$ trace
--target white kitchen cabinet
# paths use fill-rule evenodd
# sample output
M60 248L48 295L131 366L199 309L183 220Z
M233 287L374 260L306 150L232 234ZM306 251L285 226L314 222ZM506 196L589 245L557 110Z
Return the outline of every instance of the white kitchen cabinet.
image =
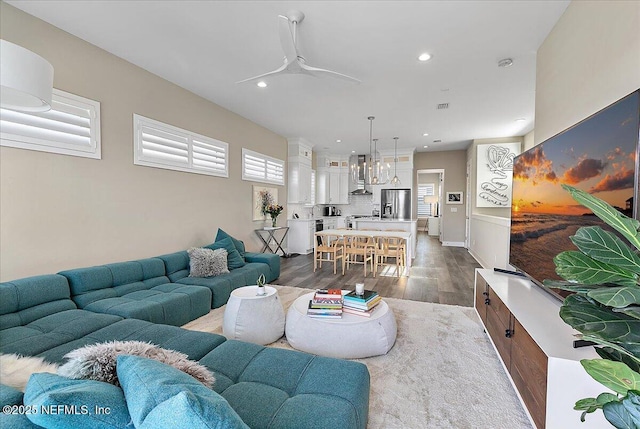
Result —
M289 156L288 159L288 183L287 202L295 204L305 204L309 205L314 203L312 200L312 181L311 177L312 173L311 162L312 153L311 146L307 144L301 139L290 139L288 149Z
M328 168L324 167L319 167L316 172L316 204L329 204L330 194L329 196L330 189L329 191L330 185L329 172Z
M338 197L338 202L335 204L349 204L349 183L350 177L348 167L345 169L341 169L340 176L340 181Z
M340 179L341 179L339 170L335 171L330 171L329 176L329 204L338 204L340 201Z
M341 228L346 228L346 217L342 216L340 216L336 218L336 228L340 229Z
M337 225L337 221L335 217L324 217L323 220L323 229L336 229Z
M315 219L289 219L288 224L289 230L287 240L288 238L288 252L291 253L307 254L312 253L314 247L313 242L315 231Z

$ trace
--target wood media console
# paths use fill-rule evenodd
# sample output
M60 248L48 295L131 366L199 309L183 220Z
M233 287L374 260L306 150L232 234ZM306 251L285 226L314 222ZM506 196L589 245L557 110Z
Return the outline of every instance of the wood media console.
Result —
M527 279L486 269L477 269L475 281L475 308L512 384L518 395L533 425L539 429L591 429L611 427L600 412L589 414L584 424L580 420L580 412L572 409L576 401L585 397L594 397L607 390L588 375L581 366L579 360L599 358L592 347L573 348L574 330L559 317L560 301Z

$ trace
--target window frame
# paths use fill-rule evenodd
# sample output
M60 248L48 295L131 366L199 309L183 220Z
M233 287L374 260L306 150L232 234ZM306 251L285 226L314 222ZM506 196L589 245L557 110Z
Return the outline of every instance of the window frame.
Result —
M433 217L433 203L424 203L423 199L425 195L431 196L435 195L435 183L422 183L417 185L417 218L426 218ZM420 209L426 206L427 208L427 215ZM421 195L421 188L426 188L425 193ZM431 192L427 191L430 187Z
M285 161L280 159L276 158L244 148L242 148L242 164L241 168L242 174L242 180L254 182L273 184L283 186L285 185ZM264 161L265 165L265 169L263 177L259 177L247 174L247 155ZM268 177L269 172L268 165L269 162L276 164L282 170L281 180L270 180Z
M84 146L70 142L62 142L41 137L7 132L0 130L0 146L10 147L29 150L95 159L101 159L101 137L100 102L54 88L52 98L52 108L45 112L25 112L9 109L0 109L10 114L43 119L39 122L56 121L52 118L47 118L54 112L60 112L61 116L70 115L89 121L89 145ZM40 129L61 134L60 128L78 127L69 122L57 121L55 123L63 125L57 130L52 128L42 127ZM73 110L87 111L87 116L79 115L74 115ZM69 133L70 137L78 134Z
M164 169L211 176L229 178L229 144L225 142L165 123L134 113L133 116L133 129L134 135L133 139L134 161L134 165ZM143 152L143 144L145 141L143 137L145 127L167 135L172 134L185 139L187 155L186 162L178 163L157 157L145 156ZM198 143L207 144L222 148L224 153L224 169L212 169L201 167L194 165L194 147L198 147ZM167 139L169 142L174 140Z

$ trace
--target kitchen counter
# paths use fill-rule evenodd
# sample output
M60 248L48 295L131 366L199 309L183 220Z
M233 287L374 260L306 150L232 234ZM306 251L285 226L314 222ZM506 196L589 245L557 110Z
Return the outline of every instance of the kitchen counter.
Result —
M370 217L368 218L356 218L352 219L354 229L369 229L390 230L395 229L410 232L412 237L411 242L411 255L415 255L417 246L417 221L415 220L381 219L377 217Z

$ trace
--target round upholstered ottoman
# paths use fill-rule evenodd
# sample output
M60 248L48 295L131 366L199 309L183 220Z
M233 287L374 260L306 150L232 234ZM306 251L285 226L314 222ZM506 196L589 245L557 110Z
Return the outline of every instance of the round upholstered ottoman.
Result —
M284 311L276 289L270 286L265 286L266 295L257 295L258 286L247 286L233 290L225 308L223 323L223 335L230 339L235 339L265 345L273 342L282 337L284 331L285 319Z
M323 356L339 358L361 358L385 354L391 349L395 342L397 331L396 321L393 312L385 302L381 301L372 313L370 317L366 317L344 313L341 319L332 319L310 318L306 314L309 303L313 296L313 292L297 298L289 309L286 320L285 333L288 343L295 349Z

